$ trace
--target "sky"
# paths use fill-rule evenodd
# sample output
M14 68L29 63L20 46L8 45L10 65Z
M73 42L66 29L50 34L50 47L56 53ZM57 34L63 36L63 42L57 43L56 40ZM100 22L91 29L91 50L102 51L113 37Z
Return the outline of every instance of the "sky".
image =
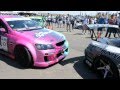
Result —
M91 15L96 15L96 13L100 12L104 13L107 12L112 13L116 13L118 11L41 11L41 12L45 13L49 13L53 14L51 13L56 14L66 14L77 15L81 13L84 15L84 14Z
M103 13L107 12L112 13L120 12L120 11L39 11L39 13L44 13L57 14L67 14L76 15L80 15L81 12L82 15L86 15L84 14L89 15L97 15L95 14L99 12ZM22 12L20 11L12 11L15 12ZM35 11L27 11L30 12L37 12ZM26 12L26 11L25 10L25 12Z

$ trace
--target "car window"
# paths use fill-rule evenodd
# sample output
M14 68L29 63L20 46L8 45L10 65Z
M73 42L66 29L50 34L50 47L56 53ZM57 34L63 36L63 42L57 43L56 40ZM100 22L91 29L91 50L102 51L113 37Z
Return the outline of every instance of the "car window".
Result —
M11 28L15 29L20 28L25 28L24 21L8 21L8 23L11 27Z
M32 21L27 21L23 23L29 27L33 27L37 26L37 22L34 21L30 22Z
M22 29L21 30L24 28L29 29L27 28L31 29L34 29L41 28L43 27L40 27L38 23L36 21L32 20L15 20L13 21L7 21L11 28L14 29L18 29L16 30L20 29L18 30ZM32 27L33 28L31 28L31 27Z
M5 28L6 32L7 30L7 28L3 21L0 19L0 28Z
M31 19L37 21L38 22L42 22L42 19Z

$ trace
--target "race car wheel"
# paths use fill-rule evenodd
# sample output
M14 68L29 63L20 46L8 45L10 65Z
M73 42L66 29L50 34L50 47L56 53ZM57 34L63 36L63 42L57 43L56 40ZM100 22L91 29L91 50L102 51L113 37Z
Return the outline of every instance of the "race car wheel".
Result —
M26 47L17 47L15 50L15 58L22 67L27 68L31 67L33 64L32 56L31 55L29 51Z
M103 58L99 58L95 60L94 64L94 68L101 77L101 78L106 79L118 79L119 77L118 69L117 68L114 63L110 60L102 57Z

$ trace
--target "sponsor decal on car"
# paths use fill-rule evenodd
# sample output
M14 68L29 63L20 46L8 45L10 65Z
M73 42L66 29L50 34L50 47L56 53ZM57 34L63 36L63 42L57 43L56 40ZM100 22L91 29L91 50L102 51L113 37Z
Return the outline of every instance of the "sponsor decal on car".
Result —
M51 33L53 31L49 31L47 32L41 32L35 33L35 36L36 38L43 37L46 35Z
M102 50L101 53L101 55L104 55L110 57L108 58L113 58L117 60L120 60L120 55L116 54L118 53L109 52L111 51Z
M8 42L7 37L1 36L0 47L0 49L4 49L2 50L8 51L7 40Z
M110 46L106 46L105 49L98 47L99 46L90 45L90 51L92 52L96 51L100 52L96 54L99 56L102 55L106 56L110 58L113 58L117 60L120 60L120 53L117 52L118 50L117 51L116 47ZM115 51L113 50L116 50L116 53Z

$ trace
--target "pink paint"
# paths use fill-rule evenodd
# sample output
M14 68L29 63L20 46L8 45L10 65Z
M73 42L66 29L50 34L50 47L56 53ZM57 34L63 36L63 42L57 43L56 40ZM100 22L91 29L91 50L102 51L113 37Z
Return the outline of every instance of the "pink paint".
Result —
M13 30L5 20L4 18L23 18L19 16L9 16L11 15L3 16L4 15L0 16L0 19L4 22L8 29L8 33L6 33L2 36L7 37L8 40L7 41L8 52L12 54L7 55L9 56L13 58L14 58L14 50L17 44L18 45L22 45L26 47L30 52L33 58L34 64L34 66L41 67L46 67L52 64L56 63L60 60L64 58L68 55L68 43L64 35L60 33L56 32L55 31L43 28L38 30L23 31L19 31ZM37 44L53 44L51 45L55 48L53 49L41 50L38 50L36 46L34 45ZM55 45L58 43L64 40L65 40L64 44L59 46ZM47 57L47 59L49 60L45 60L45 57ZM48 53L48 55L46 56L45 53ZM65 53L61 53L62 50ZM41 36L39 35L44 34ZM62 54L59 54L60 53Z

